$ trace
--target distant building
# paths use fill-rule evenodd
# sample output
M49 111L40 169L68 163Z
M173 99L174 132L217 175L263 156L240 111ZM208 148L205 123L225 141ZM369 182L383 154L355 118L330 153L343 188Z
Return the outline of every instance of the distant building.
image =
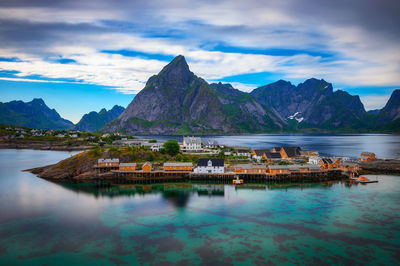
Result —
M243 149L239 149L236 151L236 155L239 156L251 157L250 156L251 154L249 150Z
M301 156L301 148L299 147L276 147L272 149L272 152L279 152L281 155L283 159L288 159L295 158Z
M151 151L160 151L161 147L162 149L162 144L153 144L151 147Z
M317 156L312 156L310 157L309 158L309 163L314 165L318 165L320 160L321 160L321 157Z
M76 134L70 134L70 137L73 138L77 138L79 136Z
M253 150L251 154L253 158L258 160L259 162L261 159L270 160L268 161L277 160L281 160L282 158L282 156L280 152L277 152L273 150L272 151L267 149L262 149L258 150Z
M224 160L222 159L210 159L202 158L200 159L199 159L197 167L194 170L195 173L224 173L225 169L224 168Z
M201 138L192 136L193 137L183 137L183 143L182 145L183 151L189 152L193 152L202 151Z
M58 134L54 137L60 138L64 138L66 136L63 134Z
M266 152L270 152L270 150L264 149L257 149L253 150L251 154L253 158L259 161L264 158L264 159L268 159L267 158L265 154Z
M360 159L359 157L358 160L359 161L364 162L368 162L374 160L376 160L376 156L375 153L369 152L363 152L362 151Z
M206 140L204 144L205 148L213 149L218 147L218 142L214 140Z
M224 153L225 156L231 156L232 154L231 150L225 150Z

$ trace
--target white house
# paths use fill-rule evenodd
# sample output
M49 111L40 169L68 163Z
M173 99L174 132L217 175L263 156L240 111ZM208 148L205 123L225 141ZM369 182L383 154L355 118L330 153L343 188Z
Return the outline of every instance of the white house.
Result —
M183 137L183 142L182 146L184 151L189 152L191 152L202 151L201 138L192 136L193 137Z
M222 159L210 159L202 158L204 159L199 159L197 166L194 170L194 173L224 173L224 160Z
M231 150L225 150L224 153L225 156L231 156L232 154Z
M237 156L241 156L250 157L251 155L250 151L243 149L238 149L236 153Z
M161 147L162 149L162 144L153 144L151 147L151 151L160 151Z
M320 160L321 160L321 157L317 156L310 156L309 159L309 164L318 165Z
M214 140L206 140L204 144L206 149L207 148L213 149L218 147L218 142Z

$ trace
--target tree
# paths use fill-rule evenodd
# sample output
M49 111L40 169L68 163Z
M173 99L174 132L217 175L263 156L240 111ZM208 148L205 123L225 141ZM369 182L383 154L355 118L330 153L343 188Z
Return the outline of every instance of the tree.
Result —
M163 145L163 147L168 154L172 156L174 156L178 154L180 149L180 147L177 141L175 140L167 140Z

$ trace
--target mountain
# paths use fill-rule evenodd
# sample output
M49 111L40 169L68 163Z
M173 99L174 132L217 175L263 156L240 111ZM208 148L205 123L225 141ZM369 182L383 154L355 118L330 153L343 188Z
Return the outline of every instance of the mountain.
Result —
M18 126L23 126L31 128L46 129L65 129L74 125L71 121L64 119L59 115L55 109L50 109L45 103L42 99L33 99L31 102L15 101L4 103L0 103L0 123Z
M234 124L240 126L241 129L247 132L264 132L273 129L279 130L286 124L276 111L258 102L253 96L248 93L243 92L237 89L233 88L231 84L223 84L221 82L210 84L210 88L214 90L219 100L222 104L225 112L230 117Z
M205 133L238 133L251 132L247 124L240 124L239 121L243 121L239 114L228 105L222 103L217 91L212 89L208 83L190 71L188 64L183 56L177 56L167 65L162 69L160 73L149 78L144 89L139 92L121 115L116 119L104 126L101 130L105 132L121 131L130 134L187 134L196 133L200 134ZM282 128L285 123L278 117L269 113L265 113L264 121L271 120L267 123L273 128Z
M299 128L306 128L313 127L329 129L356 127L362 127L364 124L364 119L366 112L358 96L353 96L345 92L340 90L333 92L332 84L322 80L311 78L296 86L287 81L281 80L271 84L257 88L250 93L261 103L275 109L281 116L290 120L296 119Z
M98 112L93 111L89 113L84 115L81 119L74 127L75 130L78 130L86 132L94 132L98 130L106 124L111 121L117 118L125 109L125 108L121 106L115 105L113 108L108 111L104 108L102 109Z
M396 120L400 119L400 89L397 89L392 92L392 94L384 108L379 111L377 118L377 123L380 124L388 123Z

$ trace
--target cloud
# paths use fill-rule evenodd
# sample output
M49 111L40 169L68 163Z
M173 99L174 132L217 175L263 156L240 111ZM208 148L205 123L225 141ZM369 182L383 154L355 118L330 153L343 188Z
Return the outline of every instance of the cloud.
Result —
M384 1L361 0L349 1L339 0L328 4L313 0L263 1L195 1L117 1L49 1L7 0L0 3L0 57L15 57L23 62L0 62L0 70L19 71L15 79L34 75L54 79L69 79L83 83L109 86L123 93L136 93L142 89L147 79L158 72L167 62L151 56L155 54L170 56L181 54L185 55L193 72L207 80L220 80L224 77L250 73L269 72L279 73L280 78L300 80L312 77L323 78L344 88L355 86L398 86L400 82L400 51L398 47L399 35L399 1ZM101 52L105 50L113 51L124 50L135 51L149 56L128 56ZM238 89L247 90L261 84L256 80L247 84L236 82ZM290 49L300 51L289 55L268 53L273 49ZM62 64L56 61L62 58L74 59L74 64ZM217 49L221 46L232 48L229 52ZM251 49L258 49L263 52L251 53ZM241 48L249 48L247 53L241 52Z

